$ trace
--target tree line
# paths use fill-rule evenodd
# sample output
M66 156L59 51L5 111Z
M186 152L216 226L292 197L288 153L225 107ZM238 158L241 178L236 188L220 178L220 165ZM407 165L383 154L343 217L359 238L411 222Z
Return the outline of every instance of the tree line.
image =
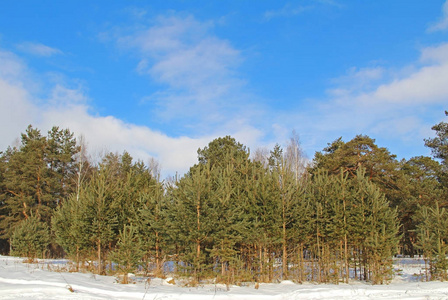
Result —
M377 146L371 137L360 135L345 143L340 137L315 155L311 164L304 159L297 135L293 134L285 149L278 145L271 150L258 149L251 157L248 149L230 136L215 139L198 151L198 162L182 177L161 181L155 165L134 160L129 153L106 153L97 163L90 160L82 143L67 129L54 128L45 136L30 125L22 135L20 145L6 149L0 156L0 237L2 253L27 257L69 257L76 270L85 269L101 274L118 270L124 274L138 270L152 276L164 276L169 273L183 278L193 285L208 279L226 283L251 282L270 282L287 279L299 282L347 282L352 278L378 283L385 283L393 276L392 259L395 254L423 255L427 264L425 280L447 279L448 262L446 258L448 233L447 190L448 124L443 122L434 126L436 137L424 140L434 157L421 156L400 161L385 148Z

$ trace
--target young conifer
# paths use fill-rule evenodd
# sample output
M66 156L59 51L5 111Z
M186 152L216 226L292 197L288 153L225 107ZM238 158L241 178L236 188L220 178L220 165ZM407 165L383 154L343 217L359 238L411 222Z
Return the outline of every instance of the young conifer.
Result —
M129 279L128 274L136 270L144 254L144 250L142 241L135 226L131 224L132 225L125 225L119 233L119 239L116 247L114 251L110 254L110 259L117 264L117 268L118 268L123 277L122 282L124 284L129 284Z

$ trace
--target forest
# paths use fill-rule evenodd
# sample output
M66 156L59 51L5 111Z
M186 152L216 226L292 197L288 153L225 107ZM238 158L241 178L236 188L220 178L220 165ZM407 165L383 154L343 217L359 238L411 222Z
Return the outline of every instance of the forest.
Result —
M45 135L30 125L22 135L19 144L0 153L0 244L2 254L26 257L31 259L46 257L68 257L73 263L73 271L88 271L100 274L122 274L126 284L128 272L138 272L150 276L163 277L169 275L186 280L190 286L209 280L229 284L248 282L274 282L287 279L297 282L338 283L356 279L377 284L387 283L393 276L392 261L394 255L422 256L426 263L425 280L447 280L448 254L448 123L442 122L433 126L435 137L421 141L432 151L432 157L421 156L400 160L386 148L378 146L370 136L359 135L348 141L337 139L315 155L312 161L305 159L298 137L294 132L284 148L277 144L272 150L258 149L253 152L230 136L217 138L198 151L198 161L184 175L162 180L157 162L135 161L129 153L107 153L98 159L91 159L82 140L76 139L70 130L54 127Z

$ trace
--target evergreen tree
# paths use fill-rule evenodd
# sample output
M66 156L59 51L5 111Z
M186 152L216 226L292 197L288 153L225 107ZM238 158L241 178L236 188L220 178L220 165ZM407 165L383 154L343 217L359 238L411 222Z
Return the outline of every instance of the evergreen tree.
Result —
M412 254L417 252L413 249L417 242L416 227L420 221L417 217L417 212L421 206L428 206L433 207L437 200L442 206L448 204L446 201L443 201L443 191L441 183L441 165L436 161L428 157L421 156L415 157L403 163L401 169L405 176L408 182L406 190L409 195L402 201L402 205L398 208L403 228L403 244L405 248L403 252Z
M75 157L81 148L77 144L74 134L67 129L61 129L55 126L48 132L47 139L47 154L45 158L48 167L47 172L48 181L49 188L53 197L53 201L60 202L67 198L75 189L75 182L73 179L76 175L78 168Z
M245 146L238 142L234 138L227 136L223 138L219 137L211 142L207 146L202 149L198 149L198 160L200 164L205 164L209 163L211 167L215 167L217 165L224 168L228 161L229 157L225 157L230 153L232 153L231 159L239 159L246 160L249 158L249 154Z
M247 227L246 219L244 213L244 204L246 201L241 173L243 166L246 161L242 161L240 156L236 161L228 160L228 165L224 168L217 168L213 170L213 192L211 196L212 210L211 208L212 218L215 220L214 229L211 235L212 241L210 254L220 266L216 269L221 270L219 278L228 284L234 281L233 275L238 272L242 262L239 258L241 254L237 246L243 241L243 237Z
M429 261L431 280L438 279L443 281L447 279L448 262L447 258L448 246L448 218L445 208L441 208L437 202L433 207L428 207L422 206L419 211L417 216L420 220L420 222L417 226L418 240L419 238L418 246L423 252L425 256L425 259Z
M11 239L11 255L27 257L32 261L36 258L45 256L44 252L49 244L50 242L50 238L49 229L45 222L41 222L37 217L31 216L25 220L20 222L14 229Z
M70 179L76 172L76 167L73 163L74 157L79 149L73 136L68 130L60 130L56 127L50 131L48 137L42 136L39 130L34 128L30 125L22 136L21 145L17 148L9 148L3 156L4 167L3 182L3 212L0 223L0 230L3 238L11 238L12 231L17 223L28 218L32 215L49 224L53 212L57 205L73 190Z
M394 201L398 203L400 200L400 185L402 180L401 175L398 171L400 165L396 159L396 155L390 154L386 148L377 146L374 139L367 136L359 135L346 143L339 139L330 144L321 152L316 153L313 166L310 170L312 174L316 169L325 169L331 174L338 174L342 168L344 173L348 173L351 178L356 177L357 169L364 168L366 176L380 187L386 195L390 201Z
M4 181L6 196L5 203L7 207L7 213L3 215L2 226L2 230L5 237L10 237L13 229L16 224L22 220L29 218L32 214L39 218L46 220L49 215L51 208L55 204L52 200L51 194L48 188L49 186L46 181L46 163L44 159L46 155L46 138L41 135L40 131L29 126L25 134L22 134L22 143L20 149L8 149L8 158Z
M419 208L415 217L417 224L416 232L417 234L417 240L415 244L416 248L420 250L423 256L425 263L425 280L428 281L431 279L430 273L431 274L430 270L433 270L432 265L433 259L433 238L434 236L431 231L432 223L431 225L432 220L430 214L429 207L423 206Z
M88 255L95 253L98 265L97 272L104 273L104 262L109 251L114 249L119 240L120 230L130 225L143 232L146 228L139 226L142 216L141 211L145 209L145 204L141 199L151 191L154 180L146 167L140 162L132 163L132 157L125 152L122 156L110 153L103 158L98 170L91 175L88 181L81 185L78 190L56 211L52 221L53 228L58 242L71 257L76 257L77 264Z
M309 176L301 168L300 148L295 135L284 153L279 144L274 147L269 158L250 161L247 148L229 136L216 139L198 151L198 164L192 166L187 174L174 182L161 182L154 167L149 168L140 161L135 163L129 153L105 155L97 167L90 167L81 148L77 146L71 133L54 127L45 138L31 126L22 137L22 146L2 152L0 163L0 207L4 237L12 239L16 251L20 242L27 240L27 230L48 224L50 216L55 240L78 265L86 259L97 261L97 273L104 273L106 261L114 261L125 276L143 262L147 264L147 270L158 276L163 273L165 259L176 261L178 274L188 276L195 284L210 277L227 284L252 280L259 282L290 278L299 281L333 282L348 281L350 276L381 284L389 279L392 270L391 259L396 250L399 237L396 206L406 224L407 239L412 246L415 242L428 259L434 279L446 276L445 242L446 230L443 190L440 186L443 175L439 164L428 158L421 157L399 163L385 148L378 147L370 137L360 136L346 143L339 139L317 154Z
M429 264L430 276L426 272L426 279L435 279L446 280L447 276L448 262L446 258L447 248L448 223L446 213L448 189L448 174L447 170L448 146L448 123L444 122L440 122L431 128L437 133L435 138L425 139L425 146L431 148L433 156L441 161L440 165L436 162L428 158L420 158L413 164L414 168L412 174L416 174L418 179L413 181L414 193L418 195L417 205L418 209L413 220L416 224L417 240L416 246L422 251L425 258L425 262ZM448 111L444 112L448 117Z
M251 222L251 230L247 233L247 237L246 241L251 242L254 246L257 257L255 261L258 265L258 270L256 278L258 282L269 282L273 280L274 264L274 259L273 255L276 247L281 243L281 225L280 220L281 211L277 201L277 183L272 175L272 173L260 166L255 166L252 182L247 184L249 191L248 197L250 200L249 205L246 210Z
M138 231L136 227L132 225L125 225L119 233L119 238L116 249L112 252L110 256L111 260L117 263L117 266L123 276L122 283L128 285L129 281L128 273L132 272L138 267L139 263L144 255L143 244L139 236Z
M178 245L181 249L183 253L180 258L184 267L183 269L194 276L198 282L208 272L207 267L209 264L209 253L205 250L210 248L211 232L212 232L215 220L211 218L212 214L211 191L212 184L211 179L211 168L209 163L204 165L200 164L190 169L190 172L179 181L176 189L172 190L172 196L173 202L171 207L174 211L171 213L173 217L172 226L177 238L182 244Z
M433 126L432 128L436 133L436 137L434 138L425 139L425 146L430 147L434 158L439 159L441 163L441 167L438 176L438 180L442 188L442 199L448 199L448 141L448 122L441 122ZM446 200L441 200L439 204L445 207L448 207L448 203L446 203ZM448 111L445 111L445 115L448 116Z
M425 139L425 146L431 148L434 157L440 159L443 165L447 168L448 166L448 122L441 122L433 126L432 130L436 131L436 138L431 138ZM448 111L445 111L445 115L448 116Z
M365 176L377 186L386 197L391 207L398 208L399 211L405 211L406 201L409 197L407 180L400 168L400 163L396 160L396 156L392 154L384 147L379 147L375 144L375 140L367 136L359 135L346 143L340 138L330 144L321 152L317 152L314 159L314 166L309 170L312 174L321 168L326 170L331 174L337 174L341 171L348 174L349 178L356 178L358 169L364 169ZM411 252L412 247L406 239L410 234L403 231L408 229L407 225L400 227L402 236L406 238L401 241L401 248ZM400 214L400 223L403 224L407 221L406 216ZM412 253L406 252L406 254L414 254Z
M203 149L198 150L199 163L191 168L189 172L180 180L175 188L171 190L170 197L173 202L172 207L174 211L170 213L172 217L172 231L176 233L179 239L187 243L179 246L184 249L183 258L198 281L204 275L213 273L212 261L219 262L220 277L228 283L230 273L234 274L242 260L237 258L241 253L243 236L247 218L244 214L247 208L248 200L244 184L249 176L250 169L249 154L244 146L228 136L216 139ZM187 232L185 229L185 221L189 227Z
M275 195L275 199L280 219L280 229L282 260L282 279L288 279L288 247L290 240L290 232L294 216L293 214L296 203L296 198L295 198L298 185L298 178L294 171L283 157L276 158L277 154L282 152L275 149L270 160L274 166L272 169L272 173L273 179L276 184Z
M76 271L79 271L81 262L85 259L90 249L90 245L89 236L86 234L89 226L88 221L85 217L86 215L85 195L86 191L83 187L78 194L73 194L57 208L52 218L51 228L55 236L55 240L65 251L76 264Z
M393 274L392 263L392 257L397 251L399 236L399 225L396 210L390 208L389 204L385 196L377 186L368 180L359 171L357 182L358 180L359 190L358 197L364 198L365 210L363 214L365 217L364 227L366 231L364 232L365 238L362 248L366 251L365 255L368 256L365 260L369 271L370 280L375 284L387 282L391 279Z
M338 281L340 275L347 281L349 274L349 253L353 253L355 276L359 274L360 279L370 280L374 283L381 283L390 279L392 268L391 256L396 252L399 237L398 232L399 225L396 211L390 207L384 195L379 188L366 177L363 169L359 169L355 178L349 180L342 170L339 176L330 175L324 170L317 170L313 176L311 186L307 192L312 211L311 220L307 221L312 227L308 247L314 258L314 264L311 278L320 282ZM338 266L342 265L344 270L340 272Z
M98 274L103 274L104 270L104 257L106 253L107 247L114 239L117 226L117 217L116 212L113 208L113 204L119 194L120 183L111 178L111 174L107 168L100 168L97 174L94 175L90 182L86 187L84 203L85 207L85 213L83 217L88 225L85 234L87 234L92 245L96 248L97 264Z
M139 203L139 209L137 217L137 222L141 231L143 241L147 256L151 262L155 264L155 274L158 275L162 274L163 268L164 254L162 253L166 250L168 237L167 232L167 204L164 186L162 182L157 179L152 179L146 186L144 192L140 194ZM148 264L148 271L150 268L150 264Z

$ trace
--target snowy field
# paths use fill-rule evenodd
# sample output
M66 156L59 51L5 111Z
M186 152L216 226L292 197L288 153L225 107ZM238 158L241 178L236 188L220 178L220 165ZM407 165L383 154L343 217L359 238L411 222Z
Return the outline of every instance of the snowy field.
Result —
M397 274L392 282L388 285L372 285L355 281L350 284L329 285L319 284L295 284L289 281L285 281L277 284L261 284L259 289L255 289L253 284L246 286L230 286L229 290L223 285L206 285L193 288L177 286L168 283L168 279L152 279L149 284L145 281L136 279L137 283L126 285L116 283L116 278L111 276L101 276L85 273L71 273L54 271L65 267L66 260L41 260L36 264L23 263L23 259L5 256L0 256L0 299L146 299L150 300L161 299L227 299L325 299L448 299L448 282L421 282L422 274L422 261L415 259L396 259L395 264Z

